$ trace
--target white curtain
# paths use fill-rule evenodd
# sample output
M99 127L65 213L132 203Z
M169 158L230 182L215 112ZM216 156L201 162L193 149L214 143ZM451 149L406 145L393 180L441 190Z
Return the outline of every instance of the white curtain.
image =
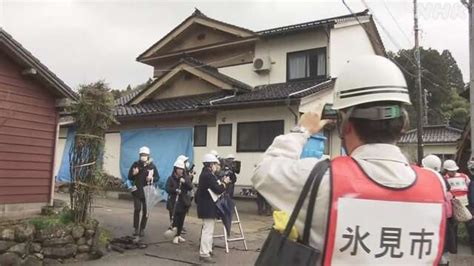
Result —
M309 74L309 62L308 58L305 54L301 54L299 55L292 55L289 59L289 79L293 79L304 78L308 76Z
M325 76L326 74L326 60L325 53L319 53L317 56L317 76Z

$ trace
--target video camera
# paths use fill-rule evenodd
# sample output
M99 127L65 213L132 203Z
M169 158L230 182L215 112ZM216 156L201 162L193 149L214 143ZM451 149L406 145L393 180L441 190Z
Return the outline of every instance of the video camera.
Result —
M233 174L239 174L241 169L241 161L236 160L220 159L221 171L221 176L229 176Z

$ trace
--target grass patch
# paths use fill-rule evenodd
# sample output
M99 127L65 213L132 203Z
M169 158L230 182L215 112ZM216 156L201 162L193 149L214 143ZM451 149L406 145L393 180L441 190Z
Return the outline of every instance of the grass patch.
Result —
M103 227L100 227L99 230L100 233L98 241L100 246L106 246L107 243L113 238L113 234L107 229Z
M34 218L28 221L31 224L38 230L40 230L48 228L59 225L65 225L69 224L73 222L73 215L71 211L69 210L65 210L60 213L55 215L46 216Z

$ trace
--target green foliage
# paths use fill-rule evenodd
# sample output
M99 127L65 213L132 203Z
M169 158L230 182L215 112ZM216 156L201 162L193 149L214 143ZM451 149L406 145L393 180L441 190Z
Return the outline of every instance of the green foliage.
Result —
M114 106L114 99L109 87L102 81L80 86L79 93L80 97L78 101L73 104L71 112L74 118L77 132L72 146L70 152L71 174L72 180L70 192L71 204L75 222L83 222L87 220L92 202L92 197L96 190L100 189L103 177L101 164L104 147L104 141L105 133L112 124L118 123L115 119L113 114Z
M67 209L64 210L58 214L47 216L43 216L35 218L32 219L28 221L31 224L38 230L40 230L60 225L67 225L73 223L73 214L71 210Z
M440 52L434 49L428 49L420 48L420 56L422 68L422 88L427 90L427 106L428 124L446 124L447 121L451 126L462 127L467 122L469 114L469 104L467 100L459 96L459 93L463 91L465 87L461 71L451 53L447 50ZM409 108L409 113L412 127L416 127L416 121L419 121L414 108L418 105L419 100L415 88L415 76L416 70L414 52L413 48L408 50L401 50L396 53L390 52L387 54L402 68L408 87L413 106Z

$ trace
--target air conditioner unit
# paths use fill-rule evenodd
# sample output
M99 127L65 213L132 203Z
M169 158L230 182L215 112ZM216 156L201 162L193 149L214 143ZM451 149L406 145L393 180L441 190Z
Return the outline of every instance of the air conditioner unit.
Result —
M253 70L257 72L264 71L269 71L271 68L271 61L269 57L255 57L253 61Z

